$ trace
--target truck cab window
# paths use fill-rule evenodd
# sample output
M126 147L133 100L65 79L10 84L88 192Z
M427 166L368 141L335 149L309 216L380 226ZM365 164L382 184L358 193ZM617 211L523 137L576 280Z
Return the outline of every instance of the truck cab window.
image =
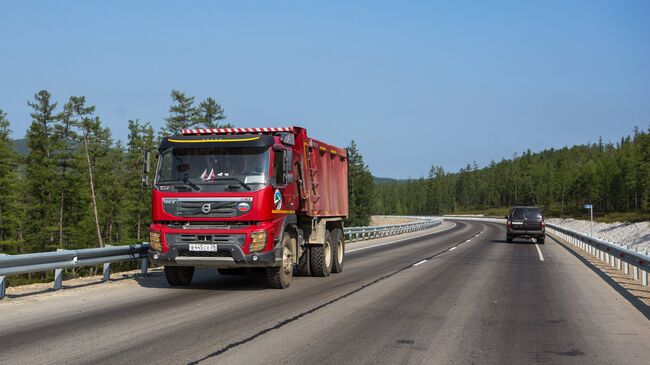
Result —
M275 181L277 185L282 185L286 183L284 175L284 169L283 167L285 150L275 150L274 157L274 173Z

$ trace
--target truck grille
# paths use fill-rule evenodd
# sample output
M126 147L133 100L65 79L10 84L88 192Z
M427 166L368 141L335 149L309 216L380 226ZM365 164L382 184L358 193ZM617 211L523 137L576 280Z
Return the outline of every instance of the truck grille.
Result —
M241 216L250 210L240 211L237 206L243 202L252 203L252 200L241 198L223 199L207 198L203 199L195 198L163 198L163 207L166 213L176 216L181 217L212 218L229 218Z
M230 244L234 244L241 247L244 244L246 235L244 234L174 234L166 234L166 241L171 244L179 244L202 243Z

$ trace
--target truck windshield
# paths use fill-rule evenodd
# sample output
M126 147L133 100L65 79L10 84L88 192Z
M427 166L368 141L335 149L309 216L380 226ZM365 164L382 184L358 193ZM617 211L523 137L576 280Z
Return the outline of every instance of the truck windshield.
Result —
M184 189L183 185L196 186L202 191L218 191L231 190L235 188L245 188L245 190L258 190L268 183L269 157L270 153L269 148L181 148L174 147L161 151L156 178L156 185L169 185L177 189L178 184Z

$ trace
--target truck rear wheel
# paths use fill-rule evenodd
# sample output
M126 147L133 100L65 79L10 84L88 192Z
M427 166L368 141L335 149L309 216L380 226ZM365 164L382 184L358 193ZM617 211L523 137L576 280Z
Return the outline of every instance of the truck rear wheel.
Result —
M309 276L311 275L310 268L310 252L309 248L305 246L296 266L296 271L298 276Z
M288 232L284 232L282 239L282 265L278 267L269 267L265 269L265 273L267 281L270 287L276 289L282 289L286 288L290 285L293 274L294 265L293 262L293 258L295 250L294 245L295 240L293 240Z
M164 269L165 277L169 285L174 286L186 286L190 284L192 280L195 268L191 266L165 266Z
M330 232L326 230L324 242L322 245L315 245L310 247L310 269L312 276L321 277L329 276L332 270L333 259L332 246L332 240Z
M345 241L342 229L337 228L332 231L332 239L333 247L332 245L333 254L333 258L332 273L338 273L342 272L343 268L345 248Z

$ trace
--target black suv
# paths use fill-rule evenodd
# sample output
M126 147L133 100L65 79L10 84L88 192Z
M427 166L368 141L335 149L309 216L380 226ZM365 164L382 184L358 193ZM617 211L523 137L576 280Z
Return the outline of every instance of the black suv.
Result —
M518 237L525 238L535 238L538 244L544 244L545 236L545 225L542 214L541 209L533 206L521 206L511 208L508 215L505 217L507 221L506 225L507 229L506 241L510 243L513 239Z

